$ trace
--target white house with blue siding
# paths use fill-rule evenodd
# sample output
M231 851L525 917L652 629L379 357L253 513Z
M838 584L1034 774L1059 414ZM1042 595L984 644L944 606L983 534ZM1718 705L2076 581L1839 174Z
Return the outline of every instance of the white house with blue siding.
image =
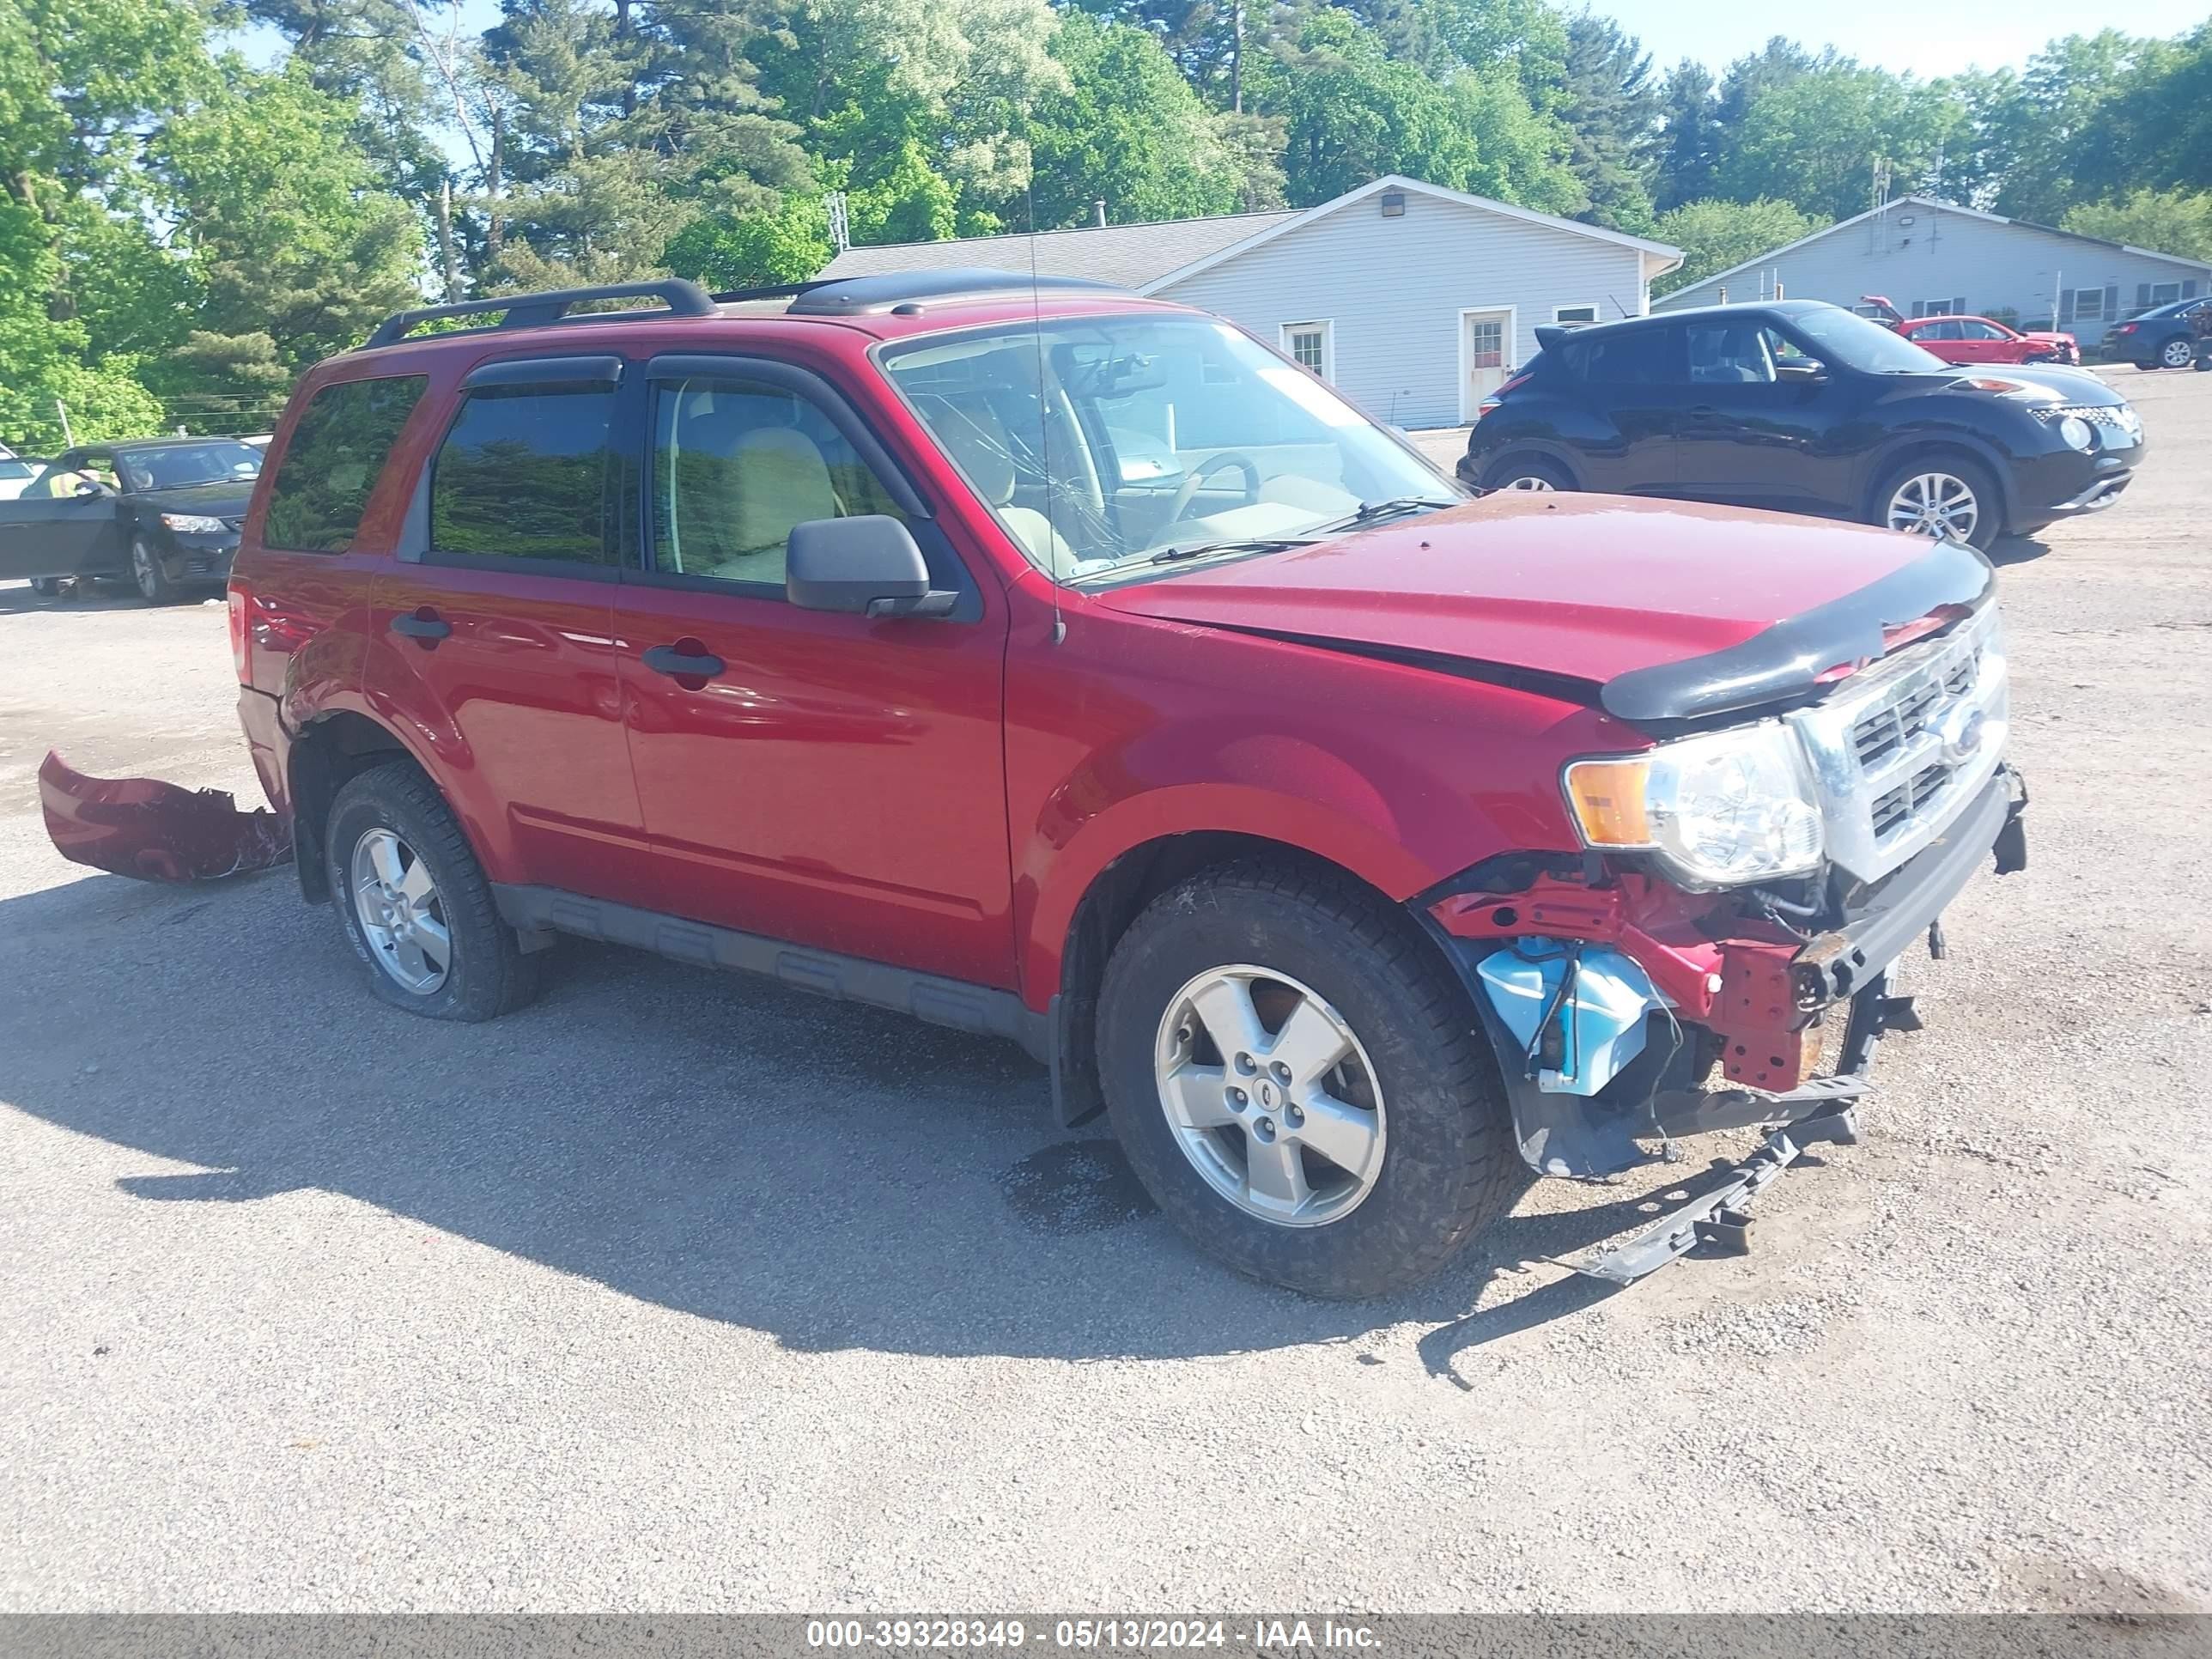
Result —
M1550 322L1606 320L1648 313L1650 281L1680 264L1679 248L1393 174L1304 211L1245 215L849 249L823 269L825 278L975 265L1104 280L1217 313L1273 343L1360 402L1378 418L1402 427L1447 426L1473 420L1476 404L1537 349L1534 330Z
M1869 293L1886 296L1906 316L1959 313L1999 316L2021 327L2070 330L2087 345L2097 343L2111 324L2160 305L2212 291L2212 264L2098 239L1920 197L1897 199L1665 295L1654 305L1658 311L1771 297L1778 283L1785 297L1821 300L1849 307Z

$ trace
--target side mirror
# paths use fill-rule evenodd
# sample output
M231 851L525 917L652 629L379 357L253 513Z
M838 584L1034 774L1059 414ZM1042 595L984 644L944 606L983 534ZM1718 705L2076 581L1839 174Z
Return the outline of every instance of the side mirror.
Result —
M80 481L74 486L72 493L74 498L82 500L104 498L108 493L104 487L95 482L88 479Z
M805 520L791 528L787 548L786 587L788 602L803 609L863 614L872 618L940 616L949 613L957 599L954 592L933 591L926 562L910 532L902 521L884 514Z

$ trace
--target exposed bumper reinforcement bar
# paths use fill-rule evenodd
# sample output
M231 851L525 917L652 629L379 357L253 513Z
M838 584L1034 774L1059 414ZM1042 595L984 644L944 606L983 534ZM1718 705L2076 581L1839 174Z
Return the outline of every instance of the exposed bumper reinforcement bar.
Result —
M1625 1242L1603 1243L1573 1258L1549 1258L1558 1265L1618 1285L1627 1286L1704 1243L1729 1255L1747 1251L1751 1204L1809 1146L1819 1144L1854 1144L1858 1137L1851 1103L1836 1104L1834 1085L1863 1082L1855 1079L1820 1079L1829 1090L1818 1110L1773 1130L1735 1170L1735 1179L1723 1188L1673 1212ZM1777 1097L1772 1104L1783 1108L1788 1097Z

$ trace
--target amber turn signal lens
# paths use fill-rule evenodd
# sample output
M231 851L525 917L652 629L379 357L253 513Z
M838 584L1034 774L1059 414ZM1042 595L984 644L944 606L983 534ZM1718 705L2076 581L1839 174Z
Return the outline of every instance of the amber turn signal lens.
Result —
M1613 760L1577 761L1567 767L1565 776L1565 792L1586 842L1590 846L1629 848L1648 848L1653 844L1647 805L1647 792L1651 763L1647 757L1635 757Z

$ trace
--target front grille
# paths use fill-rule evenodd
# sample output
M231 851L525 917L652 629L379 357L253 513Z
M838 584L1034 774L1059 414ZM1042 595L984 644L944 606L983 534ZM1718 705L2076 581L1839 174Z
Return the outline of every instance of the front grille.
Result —
M1828 699L1790 717L1814 761L1832 860L1862 881L1874 881L1900 865L1936 836L1996 771L2007 732L2006 668L1993 606L1937 639L1912 646L1843 682Z
M2094 426L2112 429L2125 434L2131 441L2140 438L2142 428L2140 416L2131 404L2124 403L2112 405L2069 405L2050 406L2037 411L2046 422L2054 424L2068 416L2076 416Z

